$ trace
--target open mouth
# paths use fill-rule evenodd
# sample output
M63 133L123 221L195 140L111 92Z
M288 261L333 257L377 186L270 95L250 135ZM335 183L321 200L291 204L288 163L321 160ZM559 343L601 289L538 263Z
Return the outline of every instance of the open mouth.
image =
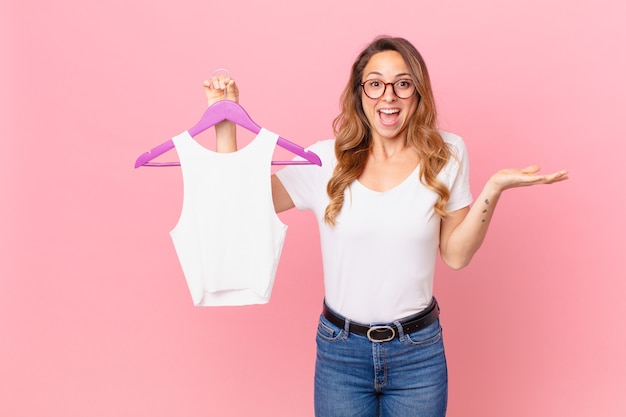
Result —
M381 122L385 125L391 125L395 124L398 120L399 119L400 111L399 109L379 109L378 112Z

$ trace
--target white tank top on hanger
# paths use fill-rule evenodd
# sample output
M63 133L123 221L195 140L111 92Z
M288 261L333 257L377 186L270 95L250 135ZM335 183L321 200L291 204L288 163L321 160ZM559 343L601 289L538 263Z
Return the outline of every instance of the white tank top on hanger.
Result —
M287 228L276 215L272 200L271 183L271 162L278 135L262 128L257 136L245 147L233 153L217 153L202 146L185 131L173 139L180 161L183 178L184 193L181 217L170 234L195 306L209 306L263 304L269 300Z

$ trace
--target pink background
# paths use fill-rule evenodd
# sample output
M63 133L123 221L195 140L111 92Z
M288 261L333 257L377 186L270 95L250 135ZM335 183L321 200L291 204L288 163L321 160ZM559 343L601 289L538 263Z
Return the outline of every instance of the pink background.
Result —
M135 157L195 124L206 107L200 83L217 68L228 67L241 88L241 102L258 123L303 146L330 136L339 96L356 53L377 34L406 36L421 50L429 66L441 115L441 128L463 135L470 151L474 194L496 169L541 163L546 171L568 168L572 177L567 183L510 191L503 197L485 245L469 267L457 273L439 264L435 290L442 305L450 374L449 416L626 416L626 360L624 255L624 173L626 89L626 8L622 0L493 0L386 3L377 1L183 1L75 0L33 1L2 0L0 8L2 149L0 160L2 234L0 238L0 416L311 416L315 326L323 295L317 231L310 213L294 211L280 215L290 227L271 302L260 307L194 308L168 234L179 214L182 194L179 168L133 168Z

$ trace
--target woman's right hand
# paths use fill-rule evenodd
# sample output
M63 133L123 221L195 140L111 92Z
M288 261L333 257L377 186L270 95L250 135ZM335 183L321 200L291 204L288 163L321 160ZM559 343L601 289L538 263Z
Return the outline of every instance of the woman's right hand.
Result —
M233 101L238 103L239 97L239 91L234 79L228 76L221 75L219 76L215 76L208 80L204 80L204 88L207 100L208 106L225 99Z
M219 76L214 76L209 80L204 80L204 88L207 100L208 107L224 99L233 101L238 103L239 95L238 87L233 79L228 76L221 75ZM235 123L227 120L215 124L216 140L216 148L217 152L234 152L237 150L236 129Z

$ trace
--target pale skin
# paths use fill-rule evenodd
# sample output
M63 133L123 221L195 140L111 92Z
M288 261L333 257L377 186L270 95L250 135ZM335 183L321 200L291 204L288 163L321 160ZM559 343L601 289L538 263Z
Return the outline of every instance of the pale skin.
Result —
M521 169L503 169L493 174L486 183L473 205L451 212L442 219L440 231L440 254L443 261L452 269L460 269L468 265L484 240L499 199L506 189L556 183L568 179L568 172L564 170L542 175L539 165L532 165ZM404 99L399 99L388 85L382 97L373 100L363 94L363 108L371 126L373 145L363 173L358 179L362 185L376 191L386 191L398 185L412 173L419 163L419 158L415 150L407 145L406 129L410 115L414 113L418 103L417 95ZM410 77L409 69L400 54L394 51L386 51L374 54L365 68L362 81L377 79L387 83ZM239 94L236 84L231 78L219 77L203 82L209 105L225 98L238 102ZM218 152L232 152L237 150L235 127L231 122L222 122L216 126L217 148ZM278 213L293 208L294 204L286 190L276 175L271 176L274 207Z
M229 77L221 76L204 81L204 87L207 99L208 106L225 99L238 102L239 98L239 91L234 80ZM219 152L233 152L237 150L236 133L236 125L229 121L224 121L219 123L215 126L216 134L216 150Z

